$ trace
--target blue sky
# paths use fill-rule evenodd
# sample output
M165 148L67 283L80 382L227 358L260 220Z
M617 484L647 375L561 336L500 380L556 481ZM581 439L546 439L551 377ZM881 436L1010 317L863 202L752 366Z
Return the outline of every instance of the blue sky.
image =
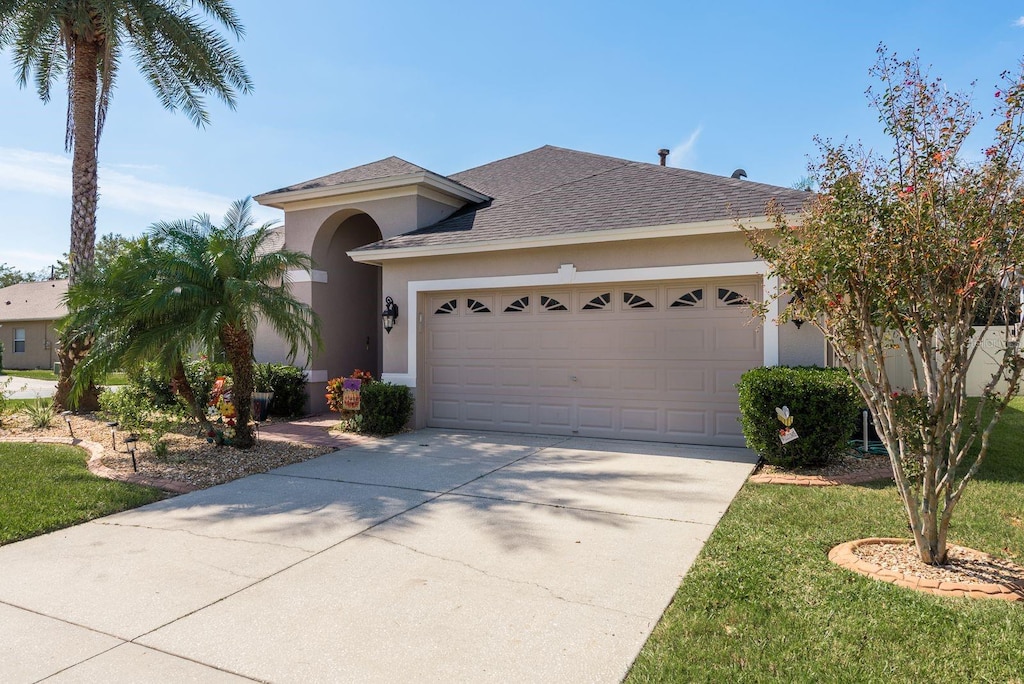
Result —
M953 87L967 88L973 79L979 108L986 111L1002 70L1016 70L1024 51L1024 2L902 2L814 3L641 1L634 3L576 2L380 2L299 1L291 4L234 1L248 32L238 47L256 84L254 95L242 98L235 112L211 102L213 125L197 130L184 116L164 111L126 59L101 143L99 233L140 234L152 221L188 217L202 210L219 217L230 201L395 154L445 175L547 144L655 163L659 147L673 149L670 164L726 176L742 166L751 180L789 186L805 174L815 135L883 144L877 120L863 95L879 41L907 57L914 51ZM3 215L0 261L26 271L45 267L68 249L70 162L63 149L65 102L60 96L44 106L31 89L18 89L8 53L0 56L0 209ZM260 218L281 218L281 212L265 209Z

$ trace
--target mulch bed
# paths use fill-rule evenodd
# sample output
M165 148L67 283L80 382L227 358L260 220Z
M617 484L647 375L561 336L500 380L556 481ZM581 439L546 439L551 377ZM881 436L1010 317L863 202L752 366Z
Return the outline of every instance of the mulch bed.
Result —
M948 545L947 564L940 566L927 565L920 560L913 542L904 539L884 538L868 538L840 544L830 551L829 558L838 565L869 577L919 591L947 596L965 596L971 598L989 598L1024 602L1024 568L1011 561L994 557L976 550L955 545Z
M750 481L763 484L786 484L802 486L833 486L845 484L859 484L892 477L891 463L888 455L871 455L864 457L851 451L823 466L814 468L804 468L788 470L765 463L761 464L750 477Z
M164 437L169 449L164 457L157 457L149 444L140 440L136 448L137 473L133 470L131 456L124 443L127 432L116 431L114 443L106 419L95 414L70 415L73 440L63 417L57 415L49 428L32 428L25 416L16 414L4 417L0 430L0 441L56 441L80 446L90 452L90 469L101 476L153 486L175 493L205 488L286 465L311 459L337 449L328 445L316 445L276 440L259 440L254 447L244 450L216 446L197 436L197 426L193 423L180 423Z

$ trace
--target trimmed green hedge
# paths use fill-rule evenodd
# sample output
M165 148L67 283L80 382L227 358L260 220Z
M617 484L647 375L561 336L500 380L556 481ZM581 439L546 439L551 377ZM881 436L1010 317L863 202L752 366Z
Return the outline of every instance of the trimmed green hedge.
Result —
M362 433L383 436L394 434L402 430L411 417L413 406L413 397L408 387L387 382L375 382L362 386L360 393L360 406L361 422L359 429Z
M742 427L747 445L772 465L788 468L822 465L845 450L860 409L861 397L844 369L809 367L762 367L745 372L738 385ZM788 406L799 438L783 445L780 440L781 423L776 414L776 407Z

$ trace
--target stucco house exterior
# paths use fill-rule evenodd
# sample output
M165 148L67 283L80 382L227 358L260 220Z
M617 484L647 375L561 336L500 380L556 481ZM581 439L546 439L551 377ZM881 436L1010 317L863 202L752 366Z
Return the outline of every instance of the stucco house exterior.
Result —
M63 302L69 282L65 279L22 283L0 289L0 340L4 344L3 367L14 370L52 368L57 358L55 346L56 335L54 329L54 322L66 314L66 308Z
M312 255L316 271L291 274L290 289L322 315L326 348L314 357L307 373L313 409L322 409L325 381L361 367L413 388L416 400L415 425L742 446L735 385L743 371L764 364L825 364L826 348L813 326L777 325L773 313L766 321L753 317L745 302L772 294L778 286L747 247L735 219L769 228L764 206L772 198L795 216L809 196L805 191L547 146L445 177L396 156L259 195L256 201L285 211L284 245ZM255 348L259 360L285 361L283 344L261 330ZM398 305L399 317L390 334L383 331L380 317L388 296Z

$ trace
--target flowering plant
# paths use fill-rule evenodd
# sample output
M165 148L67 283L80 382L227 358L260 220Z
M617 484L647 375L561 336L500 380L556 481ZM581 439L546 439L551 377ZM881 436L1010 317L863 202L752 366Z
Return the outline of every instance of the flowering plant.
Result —
M338 377L329 380L327 384L327 392L325 396L328 403L329 410L345 414L349 414L354 413L343 408L343 399L344 383L347 378ZM348 378L360 380L363 386L373 383L375 380L371 372L356 368Z

